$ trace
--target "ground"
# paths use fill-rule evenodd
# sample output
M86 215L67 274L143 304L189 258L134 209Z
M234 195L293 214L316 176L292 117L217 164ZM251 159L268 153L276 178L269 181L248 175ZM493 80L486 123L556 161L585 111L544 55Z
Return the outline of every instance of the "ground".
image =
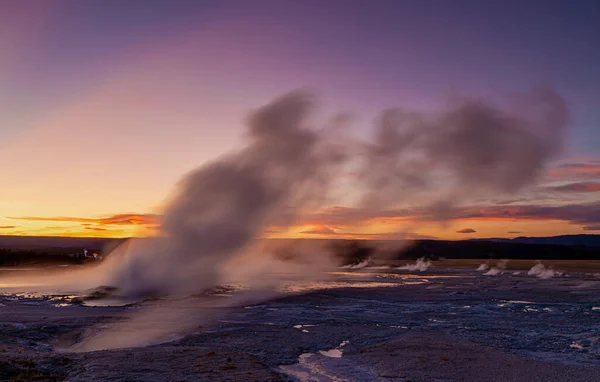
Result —
M142 348L75 353L56 350L77 342L86 330L100 324L108 327L122 320L139 305L120 307L92 307L79 304L73 297L45 297L8 294L0 295L0 380L89 381L280 381L292 380L325 381L598 381L600 374L600 278L593 274L571 271L560 277L545 279L528 276L524 271L506 271L496 276L486 276L471 269L435 269L413 273L387 269L363 269L335 274L335 282L320 284L307 293L289 295L261 303L224 310L183 337L171 342Z

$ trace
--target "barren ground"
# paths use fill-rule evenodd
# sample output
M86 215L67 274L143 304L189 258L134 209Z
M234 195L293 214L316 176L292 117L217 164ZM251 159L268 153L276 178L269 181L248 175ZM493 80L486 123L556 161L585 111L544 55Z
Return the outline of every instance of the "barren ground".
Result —
M72 297L42 297L7 294L0 296L0 380L89 381L281 381L297 379L312 381L598 381L600 376L600 278L592 274L569 273L564 278L540 279L511 271L494 277L470 270L435 269L421 273L363 269L355 272L341 272L336 276L338 283L308 293L292 295L271 301L224 311L212 322L173 342L141 348L78 353L58 352L57 347L76 342L85 330L99 324L110 325L124 319L127 312L138 307L92 307L72 303Z

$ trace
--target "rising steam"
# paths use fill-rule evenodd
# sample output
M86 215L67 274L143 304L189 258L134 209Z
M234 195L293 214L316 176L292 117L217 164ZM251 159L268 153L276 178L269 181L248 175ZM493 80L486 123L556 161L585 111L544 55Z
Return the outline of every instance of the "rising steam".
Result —
M480 264L476 270L479 271L487 271L490 267L489 262L484 263Z
M545 266L542 262L538 261L528 272L527 275L533 276L544 279L547 279L560 276L563 274L555 270L548 266Z
M431 262L430 261L425 259L426 258L420 258L414 263L410 263L404 266L399 267L396 269L403 270L407 270L412 272L417 271L421 272L425 271L431 266Z
M366 146L366 164L360 178L366 185L363 205L373 208L386 209L404 200L425 207L431 218L436 220L451 219L454 205L482 197L495 196L499 194L516 192L532 182L541 172L546 161L555 155L560 149L568 118L565 101L552 90L543 90L521 102L528 107L525 112L504 110L479 101L465 101L442 113L434 115L410 112L399 109L383 111L375 130L375 141Z
M304 92L293 92L276 99L249 116L245 143L241 149L218 158L187 174L179 183L164 212L159 233L153 238L134 241L119 249L100 267L71 279L71 286L90 287L101 285L115 286L125 296L159 295L169 299L184 297L225 283L241 283L250 291L270 291L292 273L297 277L320 277L336 263L317 252L303 252L300 248L292 261L281 259L259 238L271 227L286 228L302 220L303 215L335 203L334 196L340 193L338 180L352 168L353 178L344 182L357 196L353 206L372 216L393 208L417 207L424 221L452 219L454 206L480 198L515 192L532 183L545 165L559 150L567 120L565 101L551 90L543 90L527 98L525 112L495 107L480 101L464 101L441 113L432 114L396 109L383 111L375 123L373 140L355 145L344 144L352 140L338 127L316 128L308 120L315 105L314 97ZM173 328L189 330L203 319L204 303L190 315L168 307L172 300L137 316L113 329L96 334L77 346L79 351L142 345L170 338ZM233 300L216 304L222 307L241 303L244 299L242 292ZM430 263L419 259L414 269L425 270ZM144 328L135 333L136 325Z
M343 269L362 269L366 267L370 264L371 260L372 259L368 258L356 264L348 264L341 267Z
M333 180L345 158L344 149L327 138L324 130L319 131L308 128L306 119L313 106L313 99L309 95L297 92L286 95L253 113L248 122L247 145L239 151L225 156L203 166L184 177L164 214L160 233L151 247L129 253L127 263L116 275L115 283L127 293L187 293L220 284L228 277L223 274L224 266L234 257L258 250L256 241L269 226L290 226L302 211L320 207L327 198Z
M491 276L496 276L503 273L504 269L505 270L508 263L508 260L501 260L494 266L493 266L485 273L482 275ZM488 262L484 264L480 265L481 266L477 269L480 270L479 268L483 268L481 267L485 265L489 266Z

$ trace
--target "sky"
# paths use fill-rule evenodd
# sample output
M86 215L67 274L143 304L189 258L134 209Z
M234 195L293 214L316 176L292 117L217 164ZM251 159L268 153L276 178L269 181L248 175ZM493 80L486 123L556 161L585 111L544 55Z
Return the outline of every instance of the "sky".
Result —
M463 206L456 220L442 224L426 221L417 210L390 210L380 216L365 215L351 206L336 204L312 213L283 235L289 237L397 238L398 222L405 222L407 235L448 239L600 233L600 1L527 1L343 0L268 1L102 0L0 0L0 235L44 235L120 237L151 234L157 228L160 212L174 184L188 171L240 145L247 113L281 94L300 88L312 89L320 98L322 115L348 111L355 116L354 128L359 136L383 108L398 106L419 110L436 110L456 96L492 98L525 92L538 86L552 86L567 102L572 116L565 148L534 186L503 200L488 200L472 206Z

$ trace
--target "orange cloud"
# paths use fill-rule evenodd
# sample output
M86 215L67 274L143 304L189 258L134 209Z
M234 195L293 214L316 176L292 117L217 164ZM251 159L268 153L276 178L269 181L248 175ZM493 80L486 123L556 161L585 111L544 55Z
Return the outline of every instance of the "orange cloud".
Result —
M588 227L600 225L600 202L555 206L526 204L514 205L495 205L483 207L462 207L453 209L449 214L450 219L463 223L503 221L522 222L561 221L568 224L577 225ZM402 231L398 227L403 226L398 222L407 222L429 227L438 220L430 210L424 209L415 209L376 211L369 211L357 208L333 207L312 214L300 225L309 226L309 230L298 233L311 233L332 234L321 227L340 227L335 229L336 237L347 235L358 227L374 227L374 222L382 222L376 226L383 232L390 231ZM576 186L588 190L596 187L588 185L582 186ZM476 233L462 230L456 233ZM369 234L378 232L361 232Z
M548 187L547 190L561 192L600 192L600 182L580 182L578 183L572 183L560 186Z
M526 220L540 221L547 220L561 220L572 224L587 225L593 225L600 224L600 203L589 203L587 204L578 204L558 206L548 206L526 205L506 207L502 206L483 208L466 208L461 210L455 211L454 218L461 221L476 220L517 220L521 221Z
M9 219L32 221L65 222L85 223L91 223L103 225L155 225L159 224L160 215L152 214L117 214L111 216L96 218L68 217L33 217L29 216L21 217L9 217Z
M386 233L346 233L340 238L356 240L412 240L439 239L434 236L417 233L409 232L390 232Z
M85 227L86 230L103 231L107 231L107 229L99 227Z
M302 231L300 233L305 234L309 234L328 235L334 235L338 233L334 230L326 226L319 226L308 230Z
M354 225L377 221L381 223L387 223L396 222L412 218L411 214L409 210L385 210L374 211L360 208L336 206L332 206L316 212L302 216L302 221L298 224L303 225L330 226L337 226Z
M550 169L547 173L547 178L552 180L567 179L589 179L600 178L600 163L594 160L584 163L578 163L574 162L570 163L564 163Z
M507 231L506 222L518 223L509 234L521 233L514 231L549 230L571 232L575 233L579 230L597 231L600 226L600 202L556 206L525 204L497 205L479 207L458 207L451 210L448 216L457 223L470 228L453 227L449 232L449 226L441 227L431 210L418 208L381 210L375 211L365 209L335 206L303 215L302 219L293 227L267 227L264 233L265 237L279 238L290 237L330 237L350 239L373 239L380 240L425 238L433 236L459 238L455 234L501 235ZM20 230L29 234L46 235L124 237L152 234L159 226L161 216L154 214L135 214L131 213L96 217L46 217L24 216L10 218L31 221L30 225L25 223ZM61 225L54 227L42 227L34 222L55 222ZM547 222L537 227L523 227L522 224L533 224L528 222ZM11 229L17 226L0 226L0 228ZM15 231L6 231L12 234L22 234Z
M116 238L120 238L138 236L142 236L148 233L149 228L144 227L141 233L138 226L127 226L123 225L104 228L102 227L82 227L75 225L66 225L46 226L36 226L30 227L23 225L21 229L7 231L7 234L19 236L50 236L73 237L93 237Z
M12 229L17 228L17 226L11 225L7 225L5 226L0 226L0 229Z

